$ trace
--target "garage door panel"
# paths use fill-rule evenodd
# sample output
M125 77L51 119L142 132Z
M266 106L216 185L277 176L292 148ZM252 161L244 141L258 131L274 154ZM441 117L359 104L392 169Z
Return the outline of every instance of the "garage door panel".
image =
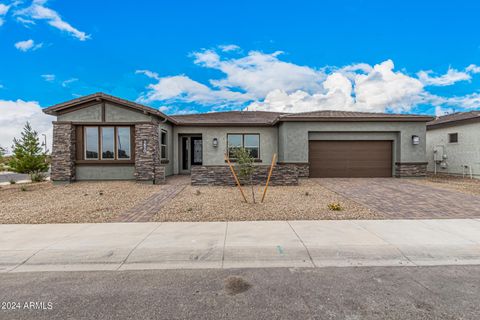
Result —
M310 177L392 177L392 141L309 141L309 151Z

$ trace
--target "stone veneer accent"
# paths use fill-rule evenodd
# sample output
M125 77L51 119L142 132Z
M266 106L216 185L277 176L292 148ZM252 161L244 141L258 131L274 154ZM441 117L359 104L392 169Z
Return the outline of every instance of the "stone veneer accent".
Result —
M427 170L427 163L401 163L397 162L396 164L395 162L395 176L398 177L422 177L426 176Z
M76 141L75 126L70 123L61 123L53 122L53 144L52 149L51 172L51 180L56 181L71 182L75 180L75 167Z
M135 176L137 181L145 181L152 182L156 184L160 184L165 182L165 167L161 164L160 157L158 123L153 122L151 123L141 123L135 125ZM144 142L147 144L144 146Z
M297 169L299 178L308 178L309 176L309 163L281 163L279 164L284 165L295 166Z
M235 180L228 166L215 165L211 166L192 166L191 171L191 184L194 186L210 185L217 186L235 186ZM278 164L273 171L269 185L276 186L283 186L298 185L299 172L296 166L285 164ZM265 184L267 179L270 166L268 165L258 165L253 176L253 182L256 184Z

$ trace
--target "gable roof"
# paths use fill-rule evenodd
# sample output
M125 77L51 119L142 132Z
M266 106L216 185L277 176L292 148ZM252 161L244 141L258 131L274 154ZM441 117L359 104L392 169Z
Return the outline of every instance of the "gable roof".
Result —
M103 100L109 102L120 105L125 106L150 114L172 121L169 116L168 116L156 109L140 104L127 100L123 99L100 92L92 94L75 99L74 99L61 103L51 106L42 110L45 113L49 115L56 115L60 112L67 109L77 107L90 102Z
M425 122L433 120L433 117L422 115L379 113L367 112L343 111L327 110L297 113L289 113L262 111L234 111L168 116L156 109L137 103L100 92L57 104L47 108L43 109L44 113L55 116L62 112L71 108L79 108L95 101L107 101L118 105L127 107L168 120L174 124L182 126L275 126L278 122L295 121L315 121L319 122L326 121L354 122L369 121L412 121Z
M470 111L468 112L458 112L442 116L436 117L434 120L427 123L427 128L429 130L438 128L458 125L475 122L480 122L480 111Z
M196 114L180 115L172 115L171 118L175 120L177 125L198 126L269 126L273 125L280 115L285 114L283 113L263 111L228 111L226 112L217 112Z
M410 114L395 114L383 113L365 112L347 111L325 110L317 111L298 113L284 114L279 117L278 121L353 121L351 122L360 121L412 121L425 122L434 119L430 116Z

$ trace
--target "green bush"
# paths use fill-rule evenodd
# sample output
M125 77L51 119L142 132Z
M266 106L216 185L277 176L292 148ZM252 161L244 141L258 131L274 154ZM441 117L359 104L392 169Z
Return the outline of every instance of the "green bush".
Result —
M31 181L34 182L41 182L45 181L46 177L44 173L40 172L36 172L31 174Z
M253 183L253 175L255 171L254 159L248 150L242 147L241 148L235 149L233 153L233 157L234 157L236 161L235 166L237 169L237 173L241 181L247 182L251 187L251 191L252 195L253 203L255 203L255 195Z

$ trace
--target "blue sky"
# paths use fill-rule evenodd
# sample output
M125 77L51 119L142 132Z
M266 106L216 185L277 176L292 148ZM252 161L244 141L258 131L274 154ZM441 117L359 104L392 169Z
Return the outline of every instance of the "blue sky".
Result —
M25 120L30 120L43 131L48 130L51 119L39 113L39 109L83 95L101 91L159 108L167 113L178 113L238 109L288 111L293 112L326 109L438 114L480 108L480 28L478 21L480 1L207 1L35 0L13 1L0 0L0 55L2 62L0 73L0 123L9 138Z

